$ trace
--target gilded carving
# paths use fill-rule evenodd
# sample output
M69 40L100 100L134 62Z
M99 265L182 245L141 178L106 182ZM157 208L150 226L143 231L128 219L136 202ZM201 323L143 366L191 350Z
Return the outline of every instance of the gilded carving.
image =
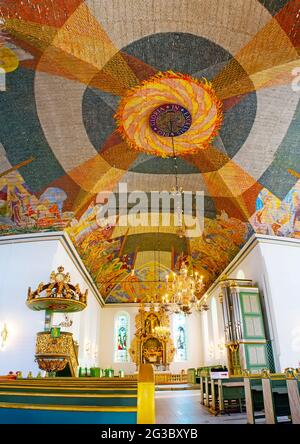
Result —
M162 307L157 311L152 304L148 310L142 303L139 309L138 313L135 318L136 330L135 336L132 341L129 351L131 358L136 364L137 366L143 363L149 363L167 368L169 364L173 361L175 353L175 348L169 333L170 323L169 317L166 311ZM157 327L165 327L168 333L166 336L162 336L157 332Z
M58 338L52 338L49 332L37 333L36 350L36 358L40 369L46 370L46 366L53 369L48 371L59 371L65 368L68 362L73 376L75 376L78 365L77 357L75 351L73 338L71 333L62 332ZM57 365L55 366L55 361Z
M64 273L64 267L60 266L57 270L57 274L53 271L50 276L50 281L46 285L42 282L38 285L37 289L33 292L29 286L27 297L27 306L33 310L45 310L61 312L71 312L80 311L86 308L88 291L81 292L80 288L78 284L74 285L70 283L70 273Z

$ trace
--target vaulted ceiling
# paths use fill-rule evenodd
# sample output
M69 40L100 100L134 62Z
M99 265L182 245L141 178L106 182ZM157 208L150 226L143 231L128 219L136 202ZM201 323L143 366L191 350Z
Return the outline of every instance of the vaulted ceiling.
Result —
M0 6L1 29L0 40L0 143L0 231L5 234L66 229L107 303L133 302L164 291L164 274L179 267L183 259L204 275L206 286L211 284L237 253L253 232L300 238L300 27L300 4L299 0L58 0L4 0ZM173 225L131 226L116 222L101 226L98 219L99 193L114 191L120 209L120 183L126 184L128 191L172 191L177 182L184 191L204 193L204 225L202 234L192 238ZM170 139L155 136L150 126L149 115L156 107L167 103L178 103L191 113L192 125L184 134L174 139L177 156L164 152ZM205 107L201 108L196 86L208 85ZM216 125L209 141L202 143L199 138L205 138L214 116ZM209 116L208 126L203 126L203 116ZM138 101L127 102L136 93ZM161 86L165 77L170 82Z

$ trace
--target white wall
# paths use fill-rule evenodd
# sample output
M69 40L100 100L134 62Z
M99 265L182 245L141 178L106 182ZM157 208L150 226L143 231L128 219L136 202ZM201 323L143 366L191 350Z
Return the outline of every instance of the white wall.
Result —
M101 368L113 368L117 372L120 370L124 370L126 374L131 374L135 372L137 367L131 361L129 356L129 363L118 363L114 362L114 352L115 350L114 345L115 335L114 322L116 317L119 312L126 312L130 315L129 338L129 345L130 345L135 333L135 317L138 311L138 306L131 307L126 305L122 306L115 307L110 307L104 306L102 320L100 338L100 364Z
M275 243L261 243L261 249L268 275L268 283L270 291L270 308L273 315L273 321L276 331L276 338L279 367L281 371L288 367L300 367L300 265L300 242L295 242Z
M73 332L75 340L79 341L79 365L92 365L99 363L100 330L100 319L101 307L95 296L94 290L80 269L80 262L68 248L57 238L46 239L40 240L36 236L26 235L23 242L13 243L8 243L8 238L0 237L0 333L5 322L8 329L8 342L4 350L0 350L0 375L12 371L22 371L25 377L29 370L36 374L39 370L34 360L36 333L44 330L45 311L36 312L29 309L25 304L27 296L27 292L29 285L34 291L40 282L48 283L51 271L56 270L59 265L63 265L70 274L72 283L79 283L82 291L89 290L88 301L88 307L82 312L72 314L73 326L67 330ZM59 323L63 316L58 314L54 316L54 323ZM90 351L88 354L85 345L90 342ZM98 349L98 355L95 360L94 349Z
M300 257L300 241L295 239L288 239L269 236L258 235L253 237L223 273L234 279L251 279L254 285L258 287L260 291L261 300L264 311L267 334L272 344L276 371L281 371L288 367L300 367L300 302L299 291L300 275L299 271ZM208 310L208 321L209 341L202 343L204 354L203 365L214 365L220 360L213 356L209 347L213 339L211 314ZM213 285L208 292L208 305L213 295L218 299L218 289ZM224 322L220 311L220 326ZM202 319L202 331L204 339L204 324ZM219 331L224 331L223 325Z
M106 306L103 311L101 326L100 341L100 364L102 368L107 368L112 367L116 372L121 369L122 369L128 374L136 372L136 367L133 362L123 363L118 363L114 362L114 323L117 313L123 311L127 312L130 317L130 345L135 333L135 317L138 312L138 307L132 307L124 304L124 306L110 307ZM187 361L181 362L173 362L170 367L170 371L174 373L178 373L183 369L199 367L202 359L201 354L201 327L200 314L193 314L187 318L187 336L188 340ZM171 319L171 332L173 335L172 323Z
M269 236L258 237L258 243L242 261L234 267L229 276L235 278L239 278L244 274L246 278L253 280L253 284L258 286L265 314L265 318L269 337L272 343L275 365L277 371L282 371L287 367L299 367L300 363L300 299L299 295L300 281L299 269L300 259L300 241L293 239L276 238Z
M207 300L207 304L210 310L201 312L201 347L203 351L202 353L201 366L210 366L222 364L226 364L226 354L224 332L224 325L221 305L219 299L219 292L216 288L209 296ZM213 320L213 313L212 300L215 299L216 315L216 326Z
M86 367L99 366L100 360L99 354L100 348L101 309L101 307L94 294L90 286L86 281L79 268L75 267L71 256L67 254L63 244L58 244L57 249L53 258L53 265L54 269L63 264L65 270L70 272L72 283L76 284L78 283L82 291L88 289L89 291L86 309L79 313L74 313L69 316L73 322L72 327L64 330L73 332L73 337L79 344L79 366ZM63 314L57 314L54 318L54 323L59 323L63 318Z
M263 266L261 250L259 244L256 244L253 248L248 250L247 255L243 256L242 260L233 267L230 271L228 277L236 279L252 279L254 285L262 285L264 269L261 267Z
M188 316L187 317L186 325L187 337L187 360L182 362L174 362L170 365L170 369L172 373L180 373L183 369L185 370L189 368L195 368L199 367L202 361L202 349L201 338L202 334L201 329L201 316L199 312L195 312ZM174 340L173 332L173 328L171 328L172 338ZM172 324L172 317L171 319L171 326Z
M27 291L29 286L35 289L39 282L46 282L52 269L52 259L57 247L54 243L45 241L43 244L29 243L24 243L0 245L0 330L2 330L4 322L7 323L8 335L8 340L6 348L0 352L0 374L6 374L10 371L16 371L21 370L26 377L28 371L38 372L38 368L34 361L35 347L35 337L36 333L44 330L44 312L35 312L27 308L25 304L27 297Z

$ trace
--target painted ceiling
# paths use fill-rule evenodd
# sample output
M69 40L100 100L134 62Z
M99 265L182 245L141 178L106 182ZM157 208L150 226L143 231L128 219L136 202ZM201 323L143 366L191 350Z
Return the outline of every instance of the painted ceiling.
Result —
M164 292L164 276L185 261L204 276L206 286L210 285L238 252L253 232L300 238L300 2L283 0L86 0L3 0L0 6L0 231L4 234L56 230L67 230L106 303L133 302ZM120 226L116 223L100 227L97 217L99 193L108 191L119 192L118 183L125 183L129 191L171 191L175 184L174 156L170 152L164 157L164 142L152 134L147 115L158 105L180 102L192 115L192 126L177 142L178 150L176 158L178 184L182 190L204 192L204 229L201 236L191 238L181 233L173 226ZM184 86L160 84L150 93L151 81L171 74L189 80ZM212 107L209 101L213 96L220 105L220 116L213 112L208 120L217 126L208 134L202 121ZM204 80L209 86L211 94L199 116L200 96L196 89ZM201 138L204 134L213 136L206 145ZM136 93L140 102L130 102Z

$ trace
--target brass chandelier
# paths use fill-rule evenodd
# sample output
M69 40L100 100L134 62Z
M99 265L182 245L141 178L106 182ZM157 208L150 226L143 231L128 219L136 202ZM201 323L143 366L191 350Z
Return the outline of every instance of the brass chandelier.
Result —
M170 332L169 327L161 325L154 327L154 332L156 336L160 339L164 339L165 340L169 338L170 336Z
M175 313L183 312L185 314L191 314L193 310L200 311L206 308L206 304L202 302L198 299L198 296L204 287L203 276L193 270L190 270L185 263L183 262L178 273L172 272L166 276L166 281L167 293L162 298L162 305L166 306L170 311L170 309Z

